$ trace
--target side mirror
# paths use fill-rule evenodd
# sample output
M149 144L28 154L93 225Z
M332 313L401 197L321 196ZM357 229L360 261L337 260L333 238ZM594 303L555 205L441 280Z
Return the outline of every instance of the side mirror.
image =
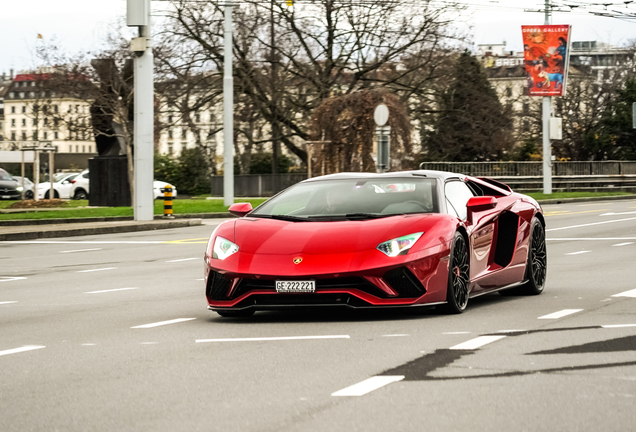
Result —
M229 208L229 212L234 215L239 217L243 217L247 214L253 210L252 205L249 203L234 203L236 204L232 204Z
M490 196L479 196L470 198L467 203L467 212L468 220L472 225L473 221L473 214L476 212L480 212L492 209L496 207L497 203L497 198Z

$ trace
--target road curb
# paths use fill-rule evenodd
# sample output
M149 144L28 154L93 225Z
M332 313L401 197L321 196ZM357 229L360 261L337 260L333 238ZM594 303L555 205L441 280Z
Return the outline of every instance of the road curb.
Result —
M167 220L129 223L109 223L108 225L87 227L70 227L66 228L62 227L46 227L31 229L26 231L0 234L0 241L32 240L48 238L66 237L105 234L121 233L154 230L187 227L201 225L203 219Z
M538 203L542 205L559 204L563 204L585 202L605 201L622 200L636 200L636 195L621 195L617 196L591 197L571 198L551 199L537 200Z

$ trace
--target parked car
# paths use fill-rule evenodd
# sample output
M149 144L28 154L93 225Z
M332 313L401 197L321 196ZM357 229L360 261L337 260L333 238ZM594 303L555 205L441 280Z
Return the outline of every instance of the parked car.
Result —
M0 168L0 199L21 199L21 192L18 188L18 184L8 172Z
M87 169L82 172L75 178L71 181L70 198L77 200L84 200L88 199L90 190L89 183L89 170Z
M165 182L156 180L154 181L153 182L153 191L154 199L164 198L165 189L166 185L170 184ZM170 185L172 186L172 197L175 198L177 197L177 189L174 185Z
M55 173L53 180L54 198L66 199L70 199L70 191L72 183L71 182L79 173ZM51 184L50 182L38 183L37 189L38 199L49 199Z
M24 190L24 199L33 199L34 196L33 191L34 183L29 179L25 177L17 176L13 176L13 179L17 181L18 185L17 189L21 192ZM24 186L21 185L24 183Z

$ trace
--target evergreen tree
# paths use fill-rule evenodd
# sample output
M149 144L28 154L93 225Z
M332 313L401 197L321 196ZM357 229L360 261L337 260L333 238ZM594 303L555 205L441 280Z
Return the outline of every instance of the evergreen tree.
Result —
M509 109L504 109L477 59L466 50L457 59L446 90L442 94L439 103L440 113L432 132L425 138L423 159L445 161L478 161L501 160L512 146L513 140L511 131L512 121Z
M633 127L632 118L632 105L636 100L636 79L629 78L622 89L618 90L618 97L615 103L608 106L604 112L596 128L586 135L585 146L593 160L636 160L636 131Z

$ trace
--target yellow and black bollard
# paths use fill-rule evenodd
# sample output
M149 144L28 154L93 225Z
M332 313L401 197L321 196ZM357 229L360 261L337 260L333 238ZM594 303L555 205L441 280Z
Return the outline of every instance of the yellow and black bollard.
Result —
M172 203L173 205L172 197L172 193L173 189L171 185L167 184L164 188L164 198L163 196L164 204L164 211L163 218L171 219L174 218L173 214L173 210Z

